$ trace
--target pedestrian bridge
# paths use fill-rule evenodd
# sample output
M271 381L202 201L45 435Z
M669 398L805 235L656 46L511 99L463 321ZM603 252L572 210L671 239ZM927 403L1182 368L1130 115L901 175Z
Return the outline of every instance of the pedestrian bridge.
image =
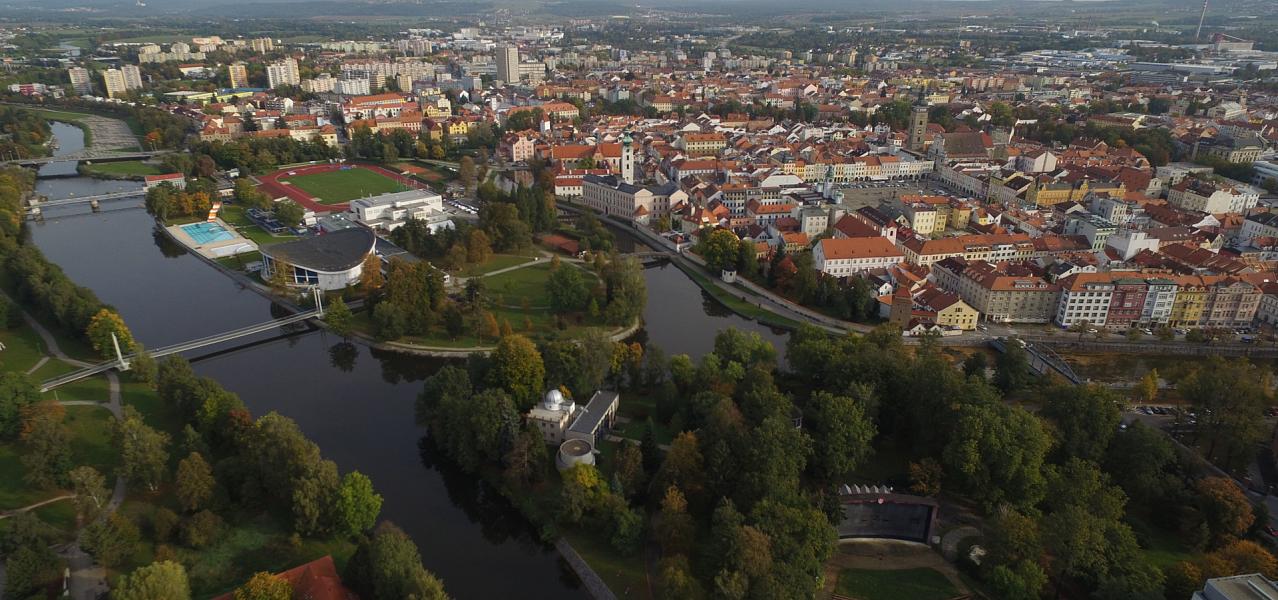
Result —
M158 358L218 344L292 324L323 316L323 307L317 309L262 323L193 340L154 349L147 352L153 357ZM117 359L90 365L40 383L42 393L70 383L120 367L126 370L130 360L137 356L134 352Z

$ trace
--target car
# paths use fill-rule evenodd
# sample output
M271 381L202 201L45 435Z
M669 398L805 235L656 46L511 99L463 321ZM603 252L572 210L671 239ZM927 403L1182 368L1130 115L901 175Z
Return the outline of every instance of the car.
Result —
M1153 331L1148 328L1144 328L1140 330L1146 335L1153 335Z
M1278 537L1278 529L1276 529L1270 525L1265 525L1264 528L1265 533L1269 535L1274 537Z
M977 325L977 330L982 331L988 331L988 327L984 325Z

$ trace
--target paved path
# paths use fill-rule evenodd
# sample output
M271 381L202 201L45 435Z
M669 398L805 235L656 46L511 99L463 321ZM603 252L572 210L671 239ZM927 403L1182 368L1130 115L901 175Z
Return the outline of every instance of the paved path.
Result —
M82 547L83 528L76 540L57 549L58 554L67 562L70 571L69 596L72 600L95 600L108 592L105 569L94 564L93 558ZM58 359L76 366L88 366L89 363L73 359L62 351L53 335L27 312L22 310L23 318L41 338L48 353ZM75 406L85 405L102 406L109 410L116 419L122 418L122 398L118 375L114 372L107 372L109 396L107 404L89 401L65 401L60 404ZM116 510L125 499L127 488L125 478L117 476L111 498L98 516L99 520L106 518Z
M51 359L47 356L42 356L38 362L26 371L27 376L32 374L47 363Z
M898 570L921 568L931 568L945 576L961 594L971 593L961 579L955 567L930 548L924 545L892 540L855 540L840 542L824 566L824 585L820 598L831 598L836 588L839 571L843 569Z
M75 494L65 494L57 496L26 506L10 510L0 511L0 520L7 518L20 513L24 513L54 502L75 498Z

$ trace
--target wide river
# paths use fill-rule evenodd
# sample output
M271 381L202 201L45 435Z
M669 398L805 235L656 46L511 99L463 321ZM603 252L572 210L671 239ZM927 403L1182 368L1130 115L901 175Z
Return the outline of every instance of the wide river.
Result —
M233 342L234 347L205 349L193 358L196 370L237 393L256 416L275 410L297 421L302 429L342 471L359 470L369 476L385 500L381 516L403 528L418 544L426 567L442 578L449 593L458 598L586 598L578 580L554 550L538 541L533 529L491 487L465 474L435 452L414 420L414 402L423 380L441 366L441 361L409 357L346 343L320 330L284 337L273 333ZM97 213L86 207L53 208L29 228L34 242L76 282L89 287L121 313L137 338L148 347L157 347L270 320L281 315L277 306L166 241L137 200L107 201ZM715 332L731 327L758 332L784 352L785 335L725 311L673 265L646 269L649 300L639 341L657 344L668 354L686 353L696 358L712 349ZM53 199L128 189L140 184L71 177L41 179L37 190ZM62 154L82 148L83 134L75 127L53 123ZM73 166L57 164L46 167L42 174L73 173Z

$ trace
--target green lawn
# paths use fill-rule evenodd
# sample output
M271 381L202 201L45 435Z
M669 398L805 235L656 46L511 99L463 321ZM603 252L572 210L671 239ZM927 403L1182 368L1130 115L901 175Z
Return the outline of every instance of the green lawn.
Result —
M25 372L33 366L45 355L43 342L35 331L23 323L15 328L0 331L0 341L4 346L4 350L0 352L0 371L14 371Z
M162 170L156 166L139 161L120 161L116 162L100 162L92 164L85 164L84 170L91 173L97 173L106 175L125 176L141 176L162 174Z
M706 275L698 271L694 268L683 269L699 286L716 300L737 314L757 321L763 324L790 329L798 329L801 324L797 321L774 313L743 300L739 296L728 293L709 281ZM744 293L749 293L743 288L737 287Z
M405 190L401 183L367 169L356 168L351 169L304 175L280 179L311 195L319 202L325 204L345 203L358 198Z
M218 215L225 223L233 226L240 235L251 240L261 246L266 246L296 239L296 236L277 236L270 233L250 221L245 214L245 207L232 204L224 206Z
M543 263L483 278L487 297L505 306L522 306L525 299L531 307L549 307L549 296L546 289L546 283L550 274L550 262ZM570 267L565 263L563 267Z
M631 556L621 556L611 546L600 532L586 532L578 530L566 530L563 534L577 552L604 581L612 592L619 598L647 599L652 597L649 593L642 552L637 552Z
M943 574L931 568L917 568L900 570L878 570L844 569L839 572L836 593L860 600L945 600L957 596L959 592Z
M465 269L466 276L474 276L485 275L495 271L530 262L534 258L525 256L504 254L493 254L488 261L480 265L471 266Z
M71 433L72 464L77 466L82 465L91 465L110 479L119 459L112 440L112 431L113 417L109 411L104 408L85 406L68 406L66 410L65 422Z

